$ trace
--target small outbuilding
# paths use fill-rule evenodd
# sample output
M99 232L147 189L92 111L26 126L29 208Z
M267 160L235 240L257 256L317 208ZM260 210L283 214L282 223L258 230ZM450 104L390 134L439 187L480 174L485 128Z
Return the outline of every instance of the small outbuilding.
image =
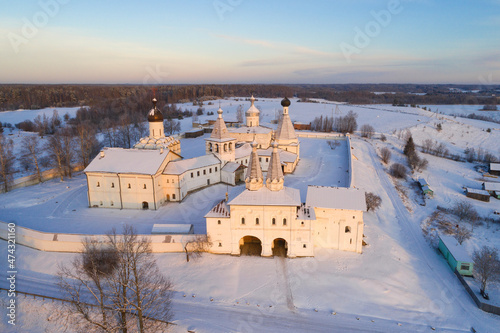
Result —
M203 135L204 133L204 129L202 128L197 128L190 130L186 132L185 133L185 138L195 138Z
M433 191L430 187L426 180L424 178L420 178L419 177L418 182L421 188L423 193L428 196L433 196Z
M470 256L465 249L463 245L458 242L453 236L445 235L439 235L439 249L447 261L449 265L453 271L457 270L461 275L466 276L473 276L473 262Z
M294 128L294 129L299 130L310 130L311 128L311 123L294 122L293 124Z
M466 188L465 191L467 197L482 201L489 202L490 200L490 195L488 191L476 189Z
M495 198L500 199L500 183L494 182L485 182L482 184L484 190L489 192L489 194L495 197Z
M490 163L489 170L490 175L495 175L500 176L500 163Z
M179 235L186 234L194 234L194 229L192 224L154 224L151 233L154 234L181 234Z

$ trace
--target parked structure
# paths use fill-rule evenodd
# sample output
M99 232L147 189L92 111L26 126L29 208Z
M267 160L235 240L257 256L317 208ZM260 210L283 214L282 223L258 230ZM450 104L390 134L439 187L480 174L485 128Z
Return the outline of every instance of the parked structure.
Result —
M473 276L473 261L465 249L463 245L459 244L457 240L452 236L439 234L439 249L447 261L449 265L453 271L457 270L461 275L468 276Z
M427 182L424 178L420 178L419 177L418 182L425 196L426 195L432 197L434 193Z
M500 183L494 182L484 182L482 185L484 190L488 191L490 194L491 195L498 199L500 199Z
M492 175L500 176L500 163L490 163L489 169L489 173Z

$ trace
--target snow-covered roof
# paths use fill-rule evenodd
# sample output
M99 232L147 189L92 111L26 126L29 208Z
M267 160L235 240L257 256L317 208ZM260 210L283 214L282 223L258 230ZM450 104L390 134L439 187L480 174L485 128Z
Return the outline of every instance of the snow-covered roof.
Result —
M428 185L424 185L423 187L422 185L422 191L425 191L423 192L428 191L433 192L433 191Z
M229 133L241 133L260 134L266 134L272 132L272 129L267 127L259 126L250 127L246 126L242 126L238 128L231 128L229 129Z
M189 170L201 168L213 165L220 164L220 160L212 154L209 154L198 157L176 161L169 162L163 172L163 174L179 175Z
M240 168L245 168L247 167L238 163L232 162L227 162L222 169L222 171L229 172L229 173L233 173Z
M279 123L278 126L276 133L276 139L279 143L282 140L293 140L297 139L293 125L289 116L289 114L284 114Z
M500 183L492 182L485 182L484 181L483 186L486 191L500 191Z
M191 224L154 224L151 233L154 234L191 234L194 232L193 225Z
M295 162L297 158L297 154L295 154L291 152L280 149L278 149L279 153L280 161L284 163L291 163ZM270 147L267 149L259 149L257 150L258 154L260 157L266 156L271 156L272 154L273 149L274 148Z
M418 181L421 187L428 185L429 185L427 181L423 178L419 178Z
M245 144L235 149L235 157L236 159L248 156L251 154L252 148L250 144L249 143L245 143Z
M205 218L223 218L230 217L230 209L228 205L227 204L226 200L222 200L205 215Z
M489 196L490 194L486 190L474 189L470 188L466 188L466 192L471 193L479 194Z
M256 147L256 142L252 143L252 151L248 165L248 169L245 176L245 180L248 179L252 180L253 179L260 180L258 179L262 180L264 179L262 171L257 152Z
M86 168L83 172L125 173L144 174L153 175L157 173L170 152L169 150L164 150L163 153L159 150L130 149L116 148L104 148L100 154L98 154Z
M271 191L265 186L255 191L245 190L227 204L232 205L264 206L295 206L299 207L301 204L300 195L300 191L297 189L286 187L279 191Z
M490 170L493 171L500 171L500 163L490 163Z
M334 187L312 186L308 186L306 201L306 205L311 207L320 208L355 210L366 211L367 207L366 206L365 192L357 188L342 188Z
M458 261L465 262L472 262L471 256L468 254L464 246L459 244L457 240L452 236L448 235L439 234L440 239L441 239L444 244L452 254L454 258Z

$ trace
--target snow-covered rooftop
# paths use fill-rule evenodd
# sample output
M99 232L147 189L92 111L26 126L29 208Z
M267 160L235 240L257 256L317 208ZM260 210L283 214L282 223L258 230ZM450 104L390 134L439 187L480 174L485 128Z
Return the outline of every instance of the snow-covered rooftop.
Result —
M423 178L419 178L418 181L421 187L428 185L427 186L429 185L427 181Z
M154 234L193 234L193 225L191 224L154 224L151 233Z
M500 183L492 182L484 182L483 185L485 190L488 191L500 191Z
M279 153L280 161L283 163L292 163L296 161L297 157L297 155L291 152L280 149L279 148ZM257 151L259 156L269 156L269 158L272 154L273 149L274 148L270 147L267 149L258 149Z
M245 168L247 167L238 163L232 162L227 162L222 169L222 171L229 172L229 173L233 173L240 168Z
M250 144L249 143L245 143L245 144L235 149L235 157L236 159L248 156L251 154L252 148Z
M470 188L466 188L466 191L469 193L473 193L478 194L485 195L489 196L490 194L486 190L474 189Z
M162 152L158 150L130 149L116 148L104 148L101 154L98 154L87 167L83 172L95 172L118 173L129 173L155 175L170 152L169 150L165 150Z
M500 163L490 163L490 170L493 171L500 171Z
M357 188L342 188L318 186L308 186L306 202L306 206L336 209L353 210L357 210L366 211L366 207L365 192Z
M216 218L221 218L230 217L230 209L228 205L227 204L226 200L222 200L205 215L206 218L211 218L215 217Z
M212 154L204 155L198 157L170 162L166 167L163 172L163 174L168 174L179 175L189 170L191 170L209 166L219 164L220 160Z
M266 134L273 131L272 130L272 129L267 127L259 126L252 127L242 126L243 127L235 128L231 128L229 129L229 133L242 133L261 134Z
M299 207L301 204L300 195L300 191L297 189L286 187L279 191L272 191L264 186L258 190L254 191L245 190L227 204L232 205L247 205L254 206L252 205L267 206L295 206Z
M458 261L467 262L472 262L472 260L470 256L467 252L464 246L459 244L457 240L452 236L448 235L439 234L439 236L442 241L448 249L452 254L454 258Z

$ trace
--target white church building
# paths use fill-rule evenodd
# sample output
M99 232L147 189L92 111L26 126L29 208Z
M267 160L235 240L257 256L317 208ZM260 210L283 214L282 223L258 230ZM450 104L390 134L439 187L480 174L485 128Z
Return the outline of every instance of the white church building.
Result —
M124 209L157 209L166 202L172 201L177 202L181 201L192 191L221 182L232 185L244 180L244 174L249 162L252 149L249 142L258 141L258 158L262 171L268 169L273 149L270 147L273 137L279 148L282 173L293 173L299 160L299 142L288 114L289 101L286 97L282 102L283 116L276 131L259 125L259 111L254 104L255 100L252 95L251 105L246 114L246 126L228 131L222 116L223 110L219 108L218 115L210 137L205 140L206 155L184 160L181 155L181 146L179 140L165 136L162 112L156 107L157 100L153 98L153 107L149 112L147 117L149 124L149 136L140 139L132 149L114 148L104 148L98 156L94 158L84 171L87 177L88 195L89 206Z

